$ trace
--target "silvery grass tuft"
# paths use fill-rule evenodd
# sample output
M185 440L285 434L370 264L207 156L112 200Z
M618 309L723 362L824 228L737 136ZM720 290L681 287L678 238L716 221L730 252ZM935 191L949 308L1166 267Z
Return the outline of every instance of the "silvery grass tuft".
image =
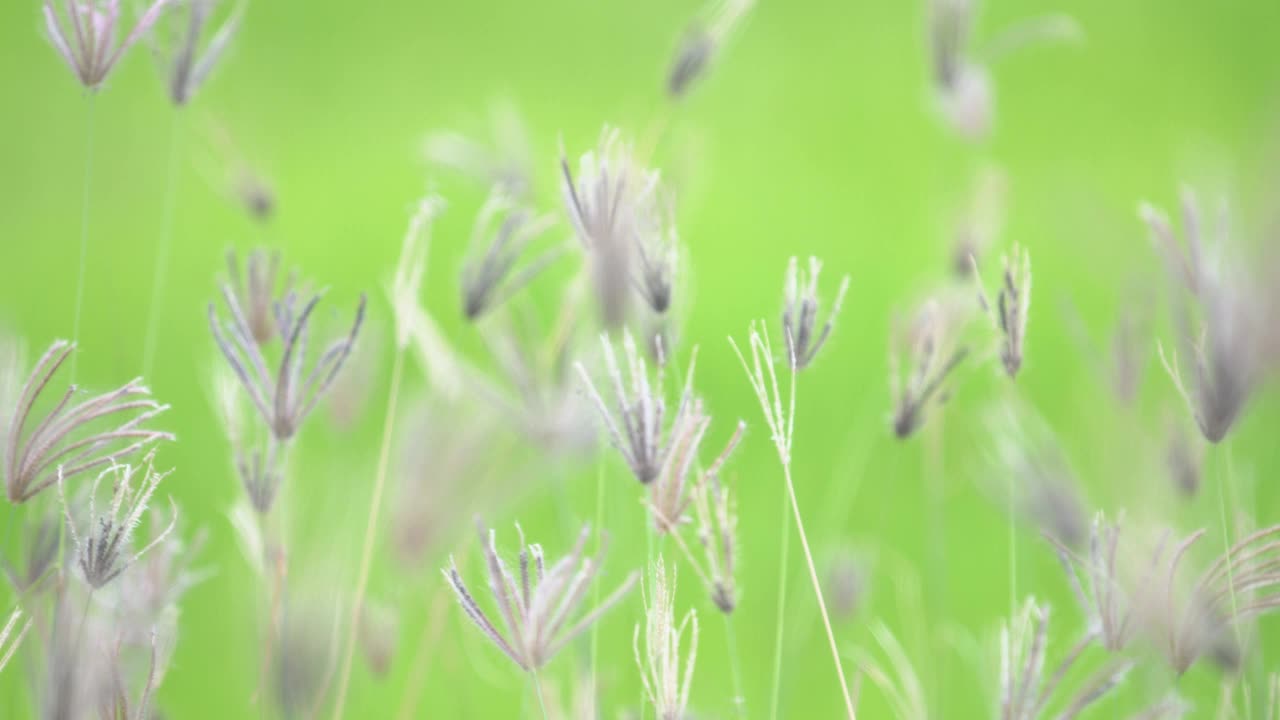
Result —
M34 618L29 617L18 627L23 615L21 608L15 608L10 614L5 624L0 630L0 671L3 671L14 654L20 646L31 626Z
M694 364L690 365L689 372L671 423L672 432L664 428L667 406L665 395L665 361L659 357L656 380L650 381L647 365L629 332L623 331L622 345L627 365L629 382L625 382L612 345L606 336L601 337L608 378L613 391L617 418L596 387L585 367L579 362L575 366L607 430L611 443L623 457L634 477L647 486L659 477L676 443L675 429L684 428L689 422L687 415L693 412L695 404L691 385Z
M174 16L167 43L162 47L156 42L157 54L162 55L168 67L170 100L177 106L185 106L207 80L228 49L237 31L248 0L236 0L234 9L224 18L220 26L206 38L214 13L223 0L167 0L170 5L168 13ZM185 9L185 17L180 11Z
M637 623L633 633L633 650L644 688L659 720L685 720L694 670L698 639L698 623L696 610L691 608L678 622L675 614L676 574L673 569L669 578L663 558L660 554L653 564L651 580L647 587L642 584L642 592L645 596L645 615L643 653L641 647L641 625ZM681 668L682 645L687 634L687 655Z
M849 276L845 275L842 279L831 308L823 322L819 326L818 317L821 303L818 293L818 282L822 263L817 257L809 257L807 272L800 270L797 259L793 256L787 266L782 324L790 365L793 370L802 370L810 365L829 337L848 289Z
M1044 537L1054 546L1068 579L1068 584L1086 616L1089 632L1096 636L1106 651L1113 653L1120 652L1126 648L1138 629L1132 599L1132 590L1124 576L1125 568L1120 563L1134 559L1121 554L1120 545L1122 519L1108 521L1101 511L1095 516L1090 532L1087 553L1083 555L1068 547L1048 532ZM1154 578L1149 568L1144 577L1139 578L1139 586Z
M170 473L157 473L154 468L154 450L136 465L113 465L100 473L91 485L88 495L88 525L83 533L78 530L65 491L65 485L60 478L59 489L68 529L75 547L76 561L90 587L96 590L112 581L170 534L176 525L177 508L170 499L172 514L169 524L139 551L133 552L132 537L159 483ZM111 480L111 498L102 513L98 512L97 498L99 486L105 477Z
M671 307L679 278L681 267L681 246L670 198L659 191L649 212L637 218L636 256L635 261L636 268L632 282L643 302L651 312L659 316L665 315Z
M711 0L700 17L694 20L686 30L669 69L666 87L668 96L674 99L682 99L698 79L705 75L735 27L754 4L754 0Z
M1142 583L1137 589L1137 612L1143 628L1163 652L1171 668L1180 675L1206 653L1226 669L1233 670L1240 666L1244 649L1240 644L1249 640L1240 628L1245 622L1280 609L1280 576L1275 572L1280 563L1280 526L1272 526L1255 532L1241 539L1218 557L1188 586L1180 569L1187 553L1204 534L1204 530L1197 531L1170 547L1165 536L1158 544L1150 562L1151 581Z
M7 430L5 473L7 496L12 503L24 503L52 484L125 459L160 440L173 440L173 434L144 427L147 422L169 408L150 399L150 390L137 378L112 391L72 404L79 388L71 384L46 415L38 420L32 417L36 404L75 348L73 343L58 339L37 362L18 395Z
M248 326L252 338L259 346L266 346L278 335L274 310L279 284L278 278L281 259L279 251L257 248L250 252L244 262L242 271L240 261L234 250L228 250L226 258L228 284ZM285 283L285 293L292 289L295 277L291 273Z
M334 381L353 349L365 316L366 298L361 294L352 325L346 336L333 340L314 360L310 371L305 373L312 315L321 298L321 293L313 294L299 310L299 295L291 288L272 303L273 319L282 344L278 366L273 373L236 293L236 278L232 280L222 286L222 294L230 316L229 320L219 320L214 302L208 305L209 323L216 345L239 380L245 392L277 440L285 443L291 439Z
M575 232L587 255L589 271L594 284L603 322L608 327L618 327L626 320L630 306L636 247L645 229L656 223L654 214L660 188L659 172L642 167L634 156L632 147L622 139L618 130L606 127L602 132L597 149L586 153L580 159L576 176L562 150L561 157L561 192L566 210Z
M1047 678L1045 673L1048 650L1048 608L1037 603L1034 598L1028 598L1020 611L1002 626L999 636L1000 669L999 702L1001 720L1033 720L1047 716L1047 710L1063 680L1088 646L1089 636L1072 648ZM1122 682L1133 665L1132 661L1120 659L1108 662L1090 676L1067 700L1066 707L1053 716L1065 720L1070 720L1101 699Z
M467 616L483 634L523 671L535 672L544 665L562 648L597 620L633 588L638 578L637 573L632 573L599 605L570 624L573 615L585 599L589 587L599 574L605 548L603 544L595 557L583 558L583 552L590 528L582 528L572 552L550 567L546 567L541 546L537 544L525 546L522 532L517 525L522 547L519 554L517 577L502 559L496 547L496 532L480 530L480 539L488 573L488 588L502 621L505 633L494 624L465 585L451 557L449 568L441 570Z
M1158 210L1144 203L1138 212L1149 228L1158 250L1163 254L1172 280L1173 320L1178 333L1176 351L1166 354L1161 344L1159 353L1179 393L1185 400L1206 439L1214 443L1222 441L1234 426L1260 379L1261 339L1265 328L1261 314L1266 306L1254 288L1252 278L1227 256L1227 219L1224 207L1213 237L1205 230L1196 196L1187 189L1182 196L1184 251L1166 217ZM1193 373L1189 383L1183 380L1179 367L1179 357L1189 359Z
M705 553L707 569L703 572L696 562L692 564L700 573L717 608L727 615L735 609L737 602L735 575L738 553L736 532L738 520L736 505L727 485L720 480L724 464L740 443L746 427L745 422L740 421L723 451L706 471L699 474L692 490L694 508L697 521L697 537Z
M1057 437L1038 414L1024 406L1001 406L991 407L984 416L986 433L992 444L989 470L981 478L981 484L995 500L1014 515L1010 520L1022 520L1071 548L1080 548L1087 539L1089 514L1086 500L1081 494L1080 483Z
M894 433L900 440L909 437L925 422L930 405L941 405L949 397L944 386L949 377L968 355L968 347L956 344L954 338L957 322L936 298L929 298L906 327L896 327L890 341L889 360L889 393L894 404L891 422ZM901 358L904 349L909 360L904 374Z
M884 696L897 720L929 720L930 716L925 691L913 664L899 641L882 621L877 621L871 625L871 632L887 660L887 666L866 653L861 653L860 668Z
M999 356L1006 374L1012 379L1016 377L1023 364L1026 330L1031 300L1031 264L1029 254L1020 246L1015 244L1010 254L1004 257L1000 285L994 306L990 301L984 289L974 259L974 275L976 279L979 305L983 312L989 315L1000 334Z
M47 33L51 42L84 87L93 92L101 86L124 53L144 36L156 22L169 0L156 0L147 7L123 41L118 40L120 0L64 0L60 4L54 0L44 0L43 11Z
M468 321L477 319L518 292L561 254L561 248L553 248L538 255L521 268L515 268L531 241L544 234L554 223L554 219L546 215L536 215L499 190L494 190L478 213L472 233L470 256L464 261L461 273L462 310Z

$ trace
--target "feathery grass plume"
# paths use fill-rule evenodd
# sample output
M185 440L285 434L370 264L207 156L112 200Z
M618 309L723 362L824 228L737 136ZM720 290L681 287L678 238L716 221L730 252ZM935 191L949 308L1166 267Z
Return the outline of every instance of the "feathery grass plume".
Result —
M669 96L674 99L682 99L695 82L706 73L710 65L742 17L754 5L754 0L712 0L700 18L695 19L686 30L668 72L666 88Z
M759 402L782 467L791 513L783 518L794 518L809 572L812 589L822 617L834 665L840 684L849 720L855 720L856 712L842 665L814 561L798 504L791 472L791 449L794 435L797 365L799 354L795 351L794 334L784 321L787 332L790 387L785 411L776 371L773 349L763 323L752 323L748 340L751 359L750 364L731 336L729 341ZM789 533L784 520L783 530ZM810 278L816 280L816 271Z
M456 172L483 190L497 189L513 198L530 198L533 193L533 161L528 129L517 108L511 102L499 102L492 105L489 112L489 137L481 140L453 130L436 130L427 134L422 145L423 155L428 164Z
M970 59L969 53L974 11L974 0L931 0L929 16L929 47L931 52L933 89L943 116L953 130L969 140L977 140L986 136L990 129L993 99L993 90L989 72L985 66Z
M168 66L170 99L176 106L184 106L204 84L229 47L243 15L248 0L237 0L234 8L224 19L216 31L205 41L206 30L221 0L168 0L171 14L178 14L179 6L185 6L186 18L175 18L164 48L155 42L157 53L164 56L164 61ZM152 35L153 41L158 33Z
M60 517L49 516L40 518L33 524L24 527L23 534L26 540L22 566L15 566L6 559L0 560L0 566L17 594L22 595L39 591L43 586L42 581L49 577L59 553L62 526Z
M1235 424L1259 381L1263 318L1258 314L1265 309L1247 273L1226 256L1227 223L1225 207L1220 218L1217 239L1210 238L1203 226L1198 200L1189 189L1182 196L1184 251L1165 215L1147 203L1140 206L1140 216L1147 224L1159 252L1163 253L1172 281L1173 318L1179 337L1176 351L1167 355L1162 345L1158 346L1162 362L1209 442L1219 443ZM1194 374L1189 385L1181 378L1179 356L1190 359Z
M485 327L481 333L501 375L505 378L508 389L481 384L480 388L529 442L556 457L583 454L595 448L597 439L591 404L578 389L572 359L577 352L577 329L571 304L566 301L562 306L564 314L557 322L557 326L543 337L513 321L504 332L495 332Z
M973 141L984 139L990 132L995 101L989 66L1012 52L1037 44L1075 42L1083 39L1083 32L1075 21L1068 16L1052 14L1021 21L1005 28L977 53L971 48L976 0L931 0L928 24L933 89L942 115L952 129L966 139Z
M265 223L273 217L277 207L277 197L270 180L238 147L230 131L223 125L214 121L206 122L205 133L208 147L204 158L199 166L210 185L217 189L225 198L238 204L245 210L251 219Z
M645 597L644 652L641 652L641 625L637 622L633 634L633 650L644 688L659 720L685 720L698 643L698 623L696 611L691 608L677 624L675 613L676 575L674 568L669 579L663 558L660 554L653 564L651 581L647 588L642 584L642 593ZM688 638L687 657L681 670L681 644L687 630Z
M1010 254L1004 257L1000 288L996 297L996 304L992 306L983 287L975 260L970 260L973 264L980 309L990 317L1001 336L999 355L1005 371L1010 378L1016 378L1023 362L1026 329L1031 301L1031 264L1029 254L1019 245L1015 244Z
M671 307L681 264L681 248L671 199L662 193L655 190L655 197L649 212L639 215L636 220L636 272L632 281L645 304L655 315L664 316Z
M1256 531L1238 541L1217 558L1187 587L1181 564L1189 551L1204 534L1203 529L1191 534L1171 547L1163 538L1158 544L1151 561L1153 581L1138 586L1138 615L1144 629L1152 635L1172 669L1180 675L1206 653L1228 670L1239 668L1244 650L1232 635L1241 623L1280 609L1280 576L1275 571L1280 565L1280 524Z
M123 41L117 41L120 0L63 0L59 10L57 0L43 0L43 12L47 31L50 41L86 89L96 92L125 52L145 35L156 22L169 0L156 0L147 7ZM72 29L69 33L64 28L68 26Z
M710 416L704 413L702 399L691 395L690 390L697 352L695 346L688 372L685 394L689 398L687 405L682 398L682 408L677 413L668 432L667 445L658 474L650 486L649 509L653 517L655 528L659 534L675 532L686 521L685 514L692 500L689 490L690 472L697 461L699 448L711 421Z
M234 464L239 478L253 509L261 515L269 514L283 479L283 461L280 457L280 444L273 436L269 435L263 439L262 447L249 450L239 446L233 446Z
M173 434L144 427L146 423L169 408L151 399L149 389L137 378L112 391L92 397L77 404L70 404L79 389L74 385L69 386L51 410L27 432L36 403L75 348L75 344L59 340L54 342L36 364L17 398L7 430L6 489L8 499L14 503L26 502L61 478L68 479L100 467L126 459L149 445L174 438Z
M1087 503L1081 495L1081 487L1069 461L1051 428L1029 407L1000 405L991 407L984 415L986 434L992 441L990 467L981 480L985 490L1002 505L1020 516L1010 519L1024 521L1070 548L1080 548L1086 540L1088 523Z
M304 372L308 349L312 315L324 293L315 293L298 309L299 295L290 287L271 305L282 346L278 367L273 375L268 369L268 361L237 295L237 276L233 274L231 282L222 284L222 294L230 315L229 320L219 320L215 303L211 302L208 307L209 324L216 344L269 429L279 442L289 442L329 388L352 352L365 315L367 297L360 295L353 323L347 335L334 340L315 359L310 372Z
M973 258L983 258L1001 232L1005 213L1005 200L1008 193L1008 178L1002 169L994 165L987 165L980 169L974 179L965 202L954 220L951 236L950 266L954 276L962 280L970 277L973 270Z
M735 576L738 549L736 532L738 519L736 506L727 486L720 481L724 464L740 443L747 425L741 419L723 451L706 471L699 473L692 490L693 502L697 523L698 540L704 550L708 571L704 574L712 600L720 611L727 614L735 609L737 602Z
M829 337L833 329L849 284L849 276L845 275L842 279L833 304L820 328L817 319L820 303L818 295L818 283L822 262L816 257L809 257L807 274L799 269L797 258L791 257L786 274L782 327L787 346L790 367L796 371L804 369L810 365Z
M1171 422L1164 453L1165 467L1175 489L1183 496L1189 498L1194 497L1198 492L1201 484L1203 455L1199 442L1187 432L1179 422Z
M1034 720L1044 715L1062 681L1093 639L1088 635L1073 647L1047 678L1045 674L1048 651L1048 608L1037 603L1034 598L1028 598L1020 611L1002 625L999 636L1000 673L999 698L1001 720ZM1105 696L1123 680L1133 665L1132 661L1122 659L1108 662L1088 678L1069 698L1065 708L1055 716L1064 720L1072 719Z
M586 253L603 321L606 327L618 327L625 321L630 305L634 257L642 229L657 223L654 214L660 188L659 172L641 167L634 158L632 147L622 139L616 129L605 127L602 132L598 146L581 157L576 179L562 148L560 164L562 172L561 191L565 208L576 234Z
M689 427L689 414L693 413L696 405L692 392L692 373L695 366L691 363L680 400L671 422L671 430L663 437L667 406L665 395L665 361L660 356L655 381L651 383L646 362L637 350L634 340L629 332L624 331L622 341L630 383L625 383L612 346L606 334L601 336L608 378L614 392L617 420L595 385L585 367L580 361L575 366L608 432L611 443L622 456L634 476L645 486L658 479L677 443L676 429Z
M506 630L505 635L494 625L464 583L452 558L449 567L441 570L467 616L483 634L523 671L534 672L543 666L562 648L614 606L634 587L639 575L633 571L603 602L569 626L571 617L585 599L587 590L598 574L606 547L603 543L595 557L583 558L583 552L590 530L584 526L571 553L546 569L541 545L524 545L523 533L517 525L522 547L519 555L518 580L497 552L495 531L478 528L488 574L489 588Z
M930 297L917 311L909 324L902 325L896 321L889 348L889 391L894 404L892 419L893 431L899 439L909 438L925 421L930 404L942 404L949 397L943 387L948 378L968 355L968 348L954 341L959 320L939 299ZM905 374L902 369L901 354L905 348L910 362Z
M15 608L10 614L6 623L0 630L0 672L4 669L21 644L32 624L34 618L30 617L18 628L18 624L23 614L21 608Z
M882 621L874 621L870 631L889 662L887 668L866 652L860 652L860 669L882 693L891 708L894 717L900 720L929 720L930 716L925 692L913 665L899 641Z
M244 263L243 273L238 256L234 250L228 250L226 257L229 286L242 313L254 342L261 346L267 346L280 332L274 310L279 284L278 278L281 259L279 251L259 248L250 252ZM291 272L284 286L285 294L292 290L295 278Z
M1123 651L1138 630L1130 589L1122 576L1123 569L1119 563L1127 558L1120 556L1121 519L1111 522L1100 512L1095 515L1089 536L1088 553L1085 558L1047 532L1044 536L1054 547L1066 574L1070 588L1088 618L1088 632L1097 637L1104 649L1112 653ZM1151 579L1149 571L1144 583Z
M135 465L113 465L98 474L91 486L88 495L88 524L84 534L79 531L66 497L65 483L60 476L58 485L65 517L75 550L77 563L90 587L96 590L112 581L149 551L161 543L175 528L177 520L177 507L170 498L171 514L170 523L139 551L133 553L133 532L138 526L152 496L159 484L172 471L161 473L154 470L154 449ZM111 499L100 515L97 511L98 489L103 479L109 476L112 485Z
M541 253L518 271L515 266L530 243L549 229L555 220L549 215L537 216L498 189L491 194L479 212L472 233L470 257L464 261L461 273L462 312L468 320L474 321L513 295L531 281L562 253L562 248L556 247Z

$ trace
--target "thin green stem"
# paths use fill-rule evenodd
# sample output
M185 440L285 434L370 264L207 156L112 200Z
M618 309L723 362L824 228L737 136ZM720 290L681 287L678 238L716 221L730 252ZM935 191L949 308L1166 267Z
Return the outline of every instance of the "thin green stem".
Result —
M775 637L775 649L773 661L773 681L770 704L770 718L777 720L781 687L782 659L784 644L784 629L788 581L788 563L791 516L784 500L782 504L782 517L779 524L781 528L780 549L780 558Z
M542 691L538 674L536 669L531 671L531 675L535 691L541 712L543 720L548 720L548 714L546 709Z
M398 347L394 358L381 447L366 527L356 589L349 622L346 646L333 717L337 720L343 716L353 662L362 607L370 573L373 549L389 462L391 444L404 363L404 347Z
M93 166L96 94L91 92L88 96L85 125L85 155L82 202L81 230L76 294L72 335L73 342L79 342L81 317L85 287L88 243L90 227L90 212ZM71 364L70 373L72 384L77 376L78 353L73 353L70 360Z
M184 114L181 108L175 106L171 120L167 177L162 204L160 233L156 251L151 294L143 346L142 375L148 377L153 366L156 349L159 315L171 248L180 174L180 165L183 118Z
M604 526L604 499L606 468L605 455L603 451L598 454L595 519L596 547L598 555L602 547L603 535L601 531ZM592 623L590 634L590 684L592 716L596 715L597 705L599 696L598 673L599 640L598 631L600 623ZM592 607L599 607L600 583L593 583L593 592Z
M746 717L746 705L741 673L740 660L738 653L738 645L731 613L721 613L725 624L727 649L734 692L733 702L735 710L735 716L741 718Z
M1227 497L1231 491L1231 469L1229 457L1229 453L1224 445L1220 445L1221 453L1225 455L1225 462L1220 467L1219 497L1221 521L1224 540L1224 555L1226 559L1226 568L1233 620L1238 614L1238 605L1234 580L1234 566L1231 549L1234 543L1233 538L1234 523L1228 516L1228 502ZM1232 622L1231 625L1237 646L1242 652L1244 649L1243 642L1237 622Z

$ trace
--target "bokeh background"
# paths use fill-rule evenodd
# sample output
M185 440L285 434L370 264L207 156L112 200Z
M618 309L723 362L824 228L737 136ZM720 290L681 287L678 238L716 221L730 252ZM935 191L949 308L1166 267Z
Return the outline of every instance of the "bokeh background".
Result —
M79 371L85 384L102 388L138 374L175 122L180 124L174 250L165 280L153 391L173 407L165 422L180 438L162 454L177 470L166 484L189 523L211 533L201 564L214 573L183 600L179 646L158 699L170 718L255 717L259 586L235 542L225 513L240 493L212 404L213 350L204 313L229 248L283 247L288 263L330 288L327 312L340 319L363 291L371 297L369 344L389 345L391 321L384 293L414 201L432 187L450 200L436 231L424 302L465 352L482 347L457 314L457 270L481 192L427 165L421 150L426 132L443 127L486 138L494 104L514 107L529 129L538 201L559 214L556 161L560 142L572 156L592 147L606 122L638 137L663 113L670 122L654 160L679 189L678 220L692 269L682 351L700 344L698 384L715 419L709 445L718 446L739 416L752 427L729 473L740 492L741 607L734 616L750 716L767 711L777 584L790 587L782 715L833 718L841 704L796 542L788 578L778 577L781 476L756 404L726 340L760 317L776 324L787 257L814 254L825 259L827 288L848 272L852 284L832 342L800 382L794 472L821 565L843 548L868 559L867 592L857 612L836 622L841 647L877 652L867 627L883 619L912 655L939 716L990 716L997 677L967 647L987 636L1009 609L1008 517L990 496L991 406L1013 398L1037 411L1065 451L1092 507L1164 514L1183 531L1205 525L1219 547L1218 490L1230 451L1234 481L1260 523L1279 521L1280 404L1272 390L1255 398L1226 450L1207 453L1203 490L1194 501L1176 502L1161 460L1170 421L1187 418L1149 344L1137 408L1118 408L1096 366L1123 303L1161 304L1161 266L1135 213L1141 198L1171 208L1183 182L1232 198L1237 234L1246 244L1272 243L1280 101L1280 5L1270 1L983 2L976 26L977 45L1011 22L1053 10L1068 12L1085 32L1082 42L1026 49L995 65L994 132L978 144L959 139L939 118L929 87L924 3L759 2L687 100L671 107L663 77L686 24L701 8L690 2L421 3L267 2L251 2L234 49L192 105L176 117L146 47L134 49L95 100L91 219ZM10 0L0 10L0 323L35 351L72 332L88 100L44 38L36 0ZM1012 390L992 362L961 369L952 401L923 434L904 444L891 437L886 355L891 320L948 277L952 218L982 166L1002 166L1010 188L999 249L1023 242L1034 260L1034 296L1025 369ZM472 632L452 605L425 677L410 678L446 558L440 553L412 569L391 562L382 542L370 594L399 610L398 650L384 679L356 663L348 716L392 717L408 692L421 692L420 717L536 717L528 683ZM385 369L371 372L367 407L350 430L314 422L291 468L291 584L338 594L350 591L370 492L386 392ZM514 546L513 519L554 553L570 545L573 525L594 515L596 462L559 470L515 472L505 479L527 499L492 519ZM732 717L723 624L685 570L679 607L697 606L704 622L691 703L701 717ZM1053 604L1053 654L1063 652L1081 622L1052 555L1030 527L1019 528L1017 587ZM629 639L642 610L638 593L607 617L600 632L605 717L635 708L640 694ZM612 542L605 587L644 562L645 544L635 484L614 455L604 456ZM226 191L227 138L276 190L277 214L264 229ZM1206 714L1218 695L1218 671L1197 666L1179 687ZM548 692L566 692L587 657L576 645L542 674ZM1121 717L1163 680L1139 673L1097 717ZM0 716L27 714L22 672L0 677ZM1263 620L1261 649L1275 663L1280 621ZM864 688L865 717L889 716L881 695ZM473 559L477 548L466 533L444 546ZM1097 344L1088 348L1073 328L1077 314ZM421 370L410 365L410 394L423 385ZM481 508L458 506L446 512L466 519Z

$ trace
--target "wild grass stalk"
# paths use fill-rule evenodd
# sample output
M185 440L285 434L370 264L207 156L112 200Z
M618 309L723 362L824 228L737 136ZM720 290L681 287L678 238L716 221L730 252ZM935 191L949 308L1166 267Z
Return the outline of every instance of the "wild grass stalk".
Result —
M792 457L791 452L794 429L798 359L803 357L812 358L812 353L805 354L788 338L788 357L791 369L787 409L784 414L781 393L775 370L773 352L766 330L757 330L753 325L749 337L749 344L752 360L750 364L731 336L729 340L761 405L766 422L769 427L783 471L785 485L793 517L806 561L812 586L825 628L830 649L842 692L848 718L855 720L856 713L848 685L807 536L799 509L792 476ZM825 339L825 332L819 338Z

